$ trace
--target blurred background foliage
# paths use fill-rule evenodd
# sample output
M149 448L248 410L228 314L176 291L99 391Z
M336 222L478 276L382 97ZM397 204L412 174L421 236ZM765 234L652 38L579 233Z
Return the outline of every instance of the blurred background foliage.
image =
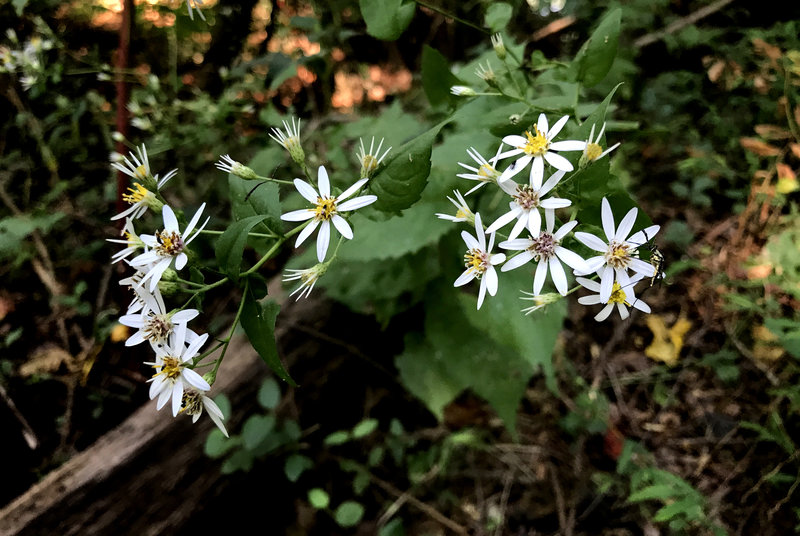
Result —
M289 178L297 173L267 133L291 113L303 118L302 138L313 167L323 164L355 179L357 137L380 136L395 148L452 115L433 146L430 177L419 202L392 219L369 210L352 218L360 238L341 247L340 258L319 284L323 294L348 310L354 325L377 323L372 338L396 341L375 359L407 393L391 410L305 417L302 392L266 382L258 399L264 412L252 415L228 443L213 433L205 447L227 473L280 463L294 496L318 515L283 520L293 530L326 533L357 525L386 535L436 533L419 509L384 516L394 489L406 490L474 533L729 534L786 534L797 530L800 440L800 239L797 174L800 163L800 7L779 2L644 0L597 2L573 0L392 2L204 1L204 19L188 17L184 3L164 0L137 1L127 69L113 69L122 15L119 1L0 0L0 160L0 383L8 450L21 462L8 470L5 502L118 423L148 398L141 353L125 348L115 317L127 301L104 239L115 234L116 177L107 166L115 147L116 79L130 84L128 147L145 142L156 170L180 169L165 195L187 209L207 200L215 229L232 220L228 182L211 164L226 152L264 175ZM464 183L455 176L471 145L486 155L515 107L497 107L491 99L468 101L449 95L450 84L478 85L477 62L496 59L488 35L500 30L550 109L567 110L564 85L550 75L552 65L573 58L606 12L621 7L619 47L607 75L579 95L584 119L621 81L607 113L608 139L624 142L611 158L611 170L654 222L663 225L658 244L668 260L666 283L645 293L653 318L597 325L585 311L563 302L538 315L522 316L517 291L527 287L524 274L507 273L497 297L476 314L474 295L452 291L462 249L456 228L434 219L433 213L452 211L444 196ZM218 293L205 302L212 334L232 321L228 297ZM309 265L312 252L268 263L263 276ZM202 258L213 259L213 242L198 241Z

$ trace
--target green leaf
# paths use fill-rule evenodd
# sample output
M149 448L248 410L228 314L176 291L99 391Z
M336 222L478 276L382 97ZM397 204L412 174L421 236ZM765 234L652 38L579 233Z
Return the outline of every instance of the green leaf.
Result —
M222 464L220 471L224 474L230 474L240 470L246 472L250 471L252 468L254 459L252 454L247 450L242 449L235 452Z
M258 403L266 409L272 410L277 406L281 396L281 391L277 382L272 378L265 379L260 388L258 394Z
M617 53L620 29L621 9L617 8L608 13L601 21L597 28L590 37L583 45L577 54L571 65L572 73L577 81L581 82L586 87L591 87L602 81L610 70Z
M673 486L665 484L658 484L656 485L651 485L631 494L628 499L628 502L640 502L650 500L659 500L663 501L675 497L676 491Z
M493 2L486 11L484 19L484 25L488 27L492 33L502 30L508 23L513 13L513 8L511 5L504 2Z
M384 168L369 182L370 190L379 198L372 206L377 210L389 212L396 212L406 209L419 199L422 192L425 187L431 166L431 158L432 146L440 130L450 119L440 123L395 150Z
M377 428L378 424L377 419L365 419L359 423L353 428L352 433L353 438L359 439L364 437L370 434Z
M223 456L239 443L233 439L226 438L219 428L215 428L209 433L204 446L204 451L207 456L211 458L219 458Z
M12 4L15 10L18 17L21 17L25 8L27 5L29 0L12 0Z
M352 527L358 524L361 520L364 514L364 507L359 503L352 501L346 501L338 506L334 514L334 518L339 525L343 527Z
M363 470L359 470L355 475L353 479L353 490L356 495L362 495L364 491L368 487L370 480L369 473Z
M265 219L269 217L268 215L256 215L244 219L231 224L219 238L216 245L216 257L220 270L234 282L238 280L240 272L243 254L248 238L248 234L254 226L260 223Z
M293 386L297 385L286 370L279 359L274 335L275 321L280 308L278 304L270 300L263 304L256 300L248 287L243 297L244 301L240 322L252 345L268 366L282 379Z
M665 522L677 517L688 517L691 519L699 519L703 517L702 508L697 502L697 497L686 497L663 507L655 513L653 520L657 522Z
M329 494L320 488L314 488L308 491L308 498L310 505L316 509L326 509L330 502Z
M263 441L267 438L274 428L275 424L275 417L272 415L254 415L247 419L243 427L242 435L244 447L249 450L254 450Z
M408 26L415 12L415 3L403 4L403 0L359 0L360 9L367 26L367 32L378 39L392 41L397 39Z
M313 461L308 457L298 454L293 454L286 459L284 470L288 480L292 482L296 482L304 471L313 467Z
M339 445L343 444L347 442L351 439L351 434L347 431L337 431L327 436L324 440L324 444L331 446Z
M404 529L402 519L400 518L394 518L381 528L378 533L378 536L405 536L406 533Z
M463 82L450 71L450 62L440 53L428 45L424 45L422 56L422 80L423 88L431 106L435 107L447 103L452 103L450 88L455 85L463 84Z

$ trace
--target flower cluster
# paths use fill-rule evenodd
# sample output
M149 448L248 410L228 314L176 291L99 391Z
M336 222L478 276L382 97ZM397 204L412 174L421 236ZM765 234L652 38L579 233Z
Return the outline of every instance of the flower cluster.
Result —
M45 65L43 59L44 53L54 47L54 41L49 38L44 38L40 35L34 35L23 44L19 40L13 29L6 30L6 35L12 46L0 46L0 73L21 73L19 80L24 90L30 90L45 73ZM41 22L37 21L37 26L42 26L45 34L50 34L49 29Z
M632 208L616 226L608 199L602 199L601 212L605 240L586 232L574 231L579 224L573 215L559 225L555 211L569 208L573 201L557 194L557 189L571 178L568 173L577 173L572 163L560 153L581 151L578 168L582 169L614 150L619 144L603 151L600 142L605 129L603 124L596 139L594 125L587 141L556 139L569 121L569 116L562 117L551 126L545 114L541 114L536 123L522 135L505 136L494 156L487 160L474 147L466 151L476 165L458 163L470 173L460 173L458 177L479 182L467 195L488 184L493 184L508 197L508 209L485 228L480 214L470 209L464 195L454 190L455 199L448 197L457 210L455 216L437 213L438 218L474 225L476 235L461 231L467 250L464 256L466 269L453 283L457 288L475 279L480 279L478 303L479 310L487 293L494 296L498 289L497 267L501 273L529 265L533 273L532 291L522 298L534 302L534 306L522 309L527 315L570 293L566 265L576 277L577 283L596 294L580 298L579 303L586 305L605 305L595 320L605 320L616 305L622 318L628 317L630 306L649 313L649 307L635 296L633 288L637 282L657 276L654 265L639 258L638 248L653 238L660 228L654 225L632 234L638 209ZM563 244L570 234L575 240L599 254L586 259ZM508 253L491 253L497 237L513 221L511 228L497 245ZM542 293L549 278L558 294ZM514 179L528 169L528 179L519 183ZM511 161L503 170L498 167L502 161Z
M195 371L203 356L197 356L208 339L208 334L199 335L188 327L188 323L200 315L198 310L189 308L169 309L165 304L161 286L177 279L177 272L185 268L189 259L189 245L199 234L208 222L208 218L199 225L205 205L201 205L189 222L181 229L178 217L161 196L160 189L178 170L169 171L162 179L152 173L146 149L144 144L121 163L112 163L112 167L132 178L132 186L122 198L132 206L111 219L126 218L123 230L123 238L108 241L127 246L113 256L113 262L125 261L136 272L119 283L130 288L134 295L126 313L118 321L136 331L126 341L126 347L148 343L155 354L154 360L146 363L155 370L151 379L150 398L156 400L159 411L170 400L173 417L182 412L192 416L195 423L204 410L227 437L221 410L206 394L211 388L213 377L205 378ZM134 223L149 209L162 214L163 228L150 234L136 234Z

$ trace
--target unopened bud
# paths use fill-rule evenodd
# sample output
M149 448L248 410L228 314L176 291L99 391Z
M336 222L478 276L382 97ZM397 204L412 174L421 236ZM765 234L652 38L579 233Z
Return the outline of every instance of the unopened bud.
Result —
M465 86L452 86L450 90L452 94L458 96L469 97L476 96L476 92L472 88Z
M492 45L497 56L501 61L505 60L507 52L504 44L503 39L500 33L497 33L493 35L492 34L491 39Z

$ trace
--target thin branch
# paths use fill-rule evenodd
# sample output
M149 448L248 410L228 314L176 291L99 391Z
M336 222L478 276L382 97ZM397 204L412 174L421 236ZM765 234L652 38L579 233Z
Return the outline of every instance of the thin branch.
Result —
M641 48L657 42L669 35L675 33L688 26L694 24L700 20L722 9L734 1L732 0L718 0L688 15L669 24L665 29L647 34L634 41L635 48Z

